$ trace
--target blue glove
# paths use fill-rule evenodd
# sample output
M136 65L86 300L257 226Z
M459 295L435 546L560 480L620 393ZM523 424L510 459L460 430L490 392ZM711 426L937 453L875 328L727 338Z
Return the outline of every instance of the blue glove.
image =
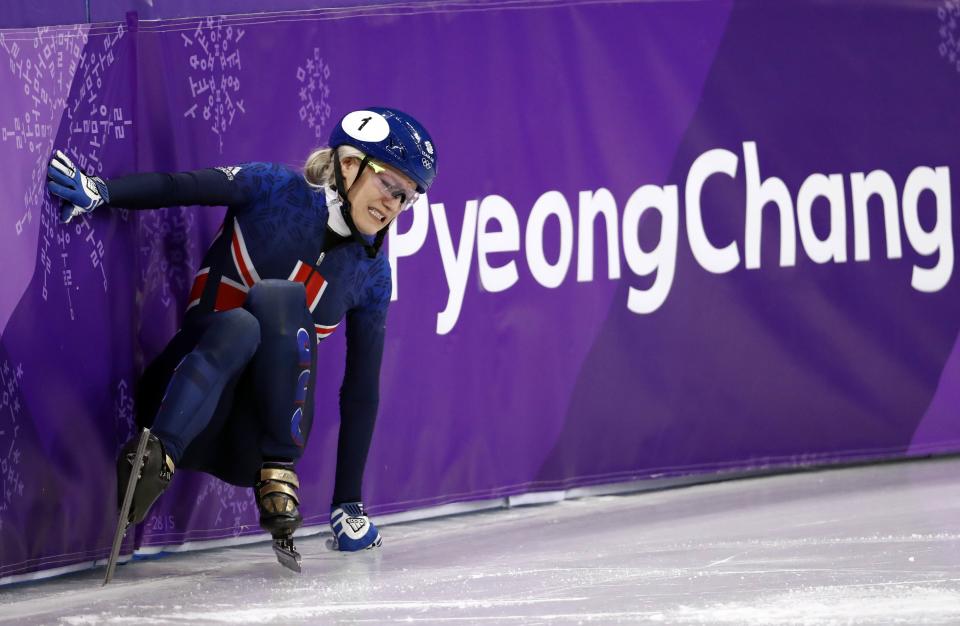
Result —
M76 167L68 157L58 149L51 158L49 162L47 174L47 187L50 192L63 200L61 211L61 222L68 223L73 217L90 212L100 206L109 202L109 196L106 185L101 178L89 176Z
M366 514L362 502L346 503L333 507L331 511L330 524L333 531L333 539L327 544L331 549L348 552L377 548L383 544L379 531Z

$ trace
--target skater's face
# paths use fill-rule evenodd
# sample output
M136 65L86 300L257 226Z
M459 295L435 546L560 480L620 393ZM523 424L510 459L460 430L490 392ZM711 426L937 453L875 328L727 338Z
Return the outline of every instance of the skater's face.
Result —
M410 206L416 198L416 185L407 177L392 167L370 160L357 180L357 175L361 161L354 157L349 157L341 161L341 168L348 191L348 196L351 206L351 216L358 230L365 235L374 235L392 221L400 211Z

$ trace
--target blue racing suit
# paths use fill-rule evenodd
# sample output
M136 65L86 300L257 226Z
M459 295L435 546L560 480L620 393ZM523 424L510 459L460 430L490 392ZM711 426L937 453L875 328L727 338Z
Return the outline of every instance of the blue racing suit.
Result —
M312 421L317 345L346 323L346 370L340 393L340 424L334 503L359 501L362 477L377 412L386 314L392 287L390 266L382 253L370 258L363 246L353 240L340 212L340 201L334 189L309 185L301 173L279 164L254 163L173 174L136 174L106 181L111 205L132 209L188 205L226 205L225 220L198 269L181 329L143 375L138 388L138 422L153 428L178 466L210 472L236 485L252 486L262 461L294 461L302 455Z

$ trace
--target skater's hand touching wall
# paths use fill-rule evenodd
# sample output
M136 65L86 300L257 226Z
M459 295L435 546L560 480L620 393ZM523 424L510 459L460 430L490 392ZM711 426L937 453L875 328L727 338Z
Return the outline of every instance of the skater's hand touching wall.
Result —
M100 206L109 202L109 194L102 178L87 175L73 164L71 160L61 151L57 150L49 161L47 173L47 187L52 194L63 200L60 218L63 223L68 223L73 217L90 212Z

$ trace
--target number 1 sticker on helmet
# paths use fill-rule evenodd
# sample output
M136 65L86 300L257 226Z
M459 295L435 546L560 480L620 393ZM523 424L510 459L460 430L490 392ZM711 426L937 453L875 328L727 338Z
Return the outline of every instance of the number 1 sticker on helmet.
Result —
M380 142L388 137L390 130L389 124L385 117L375 112L362 110L352 112L345 116L342 122L342 127L346 134L359 141L368 142Z

